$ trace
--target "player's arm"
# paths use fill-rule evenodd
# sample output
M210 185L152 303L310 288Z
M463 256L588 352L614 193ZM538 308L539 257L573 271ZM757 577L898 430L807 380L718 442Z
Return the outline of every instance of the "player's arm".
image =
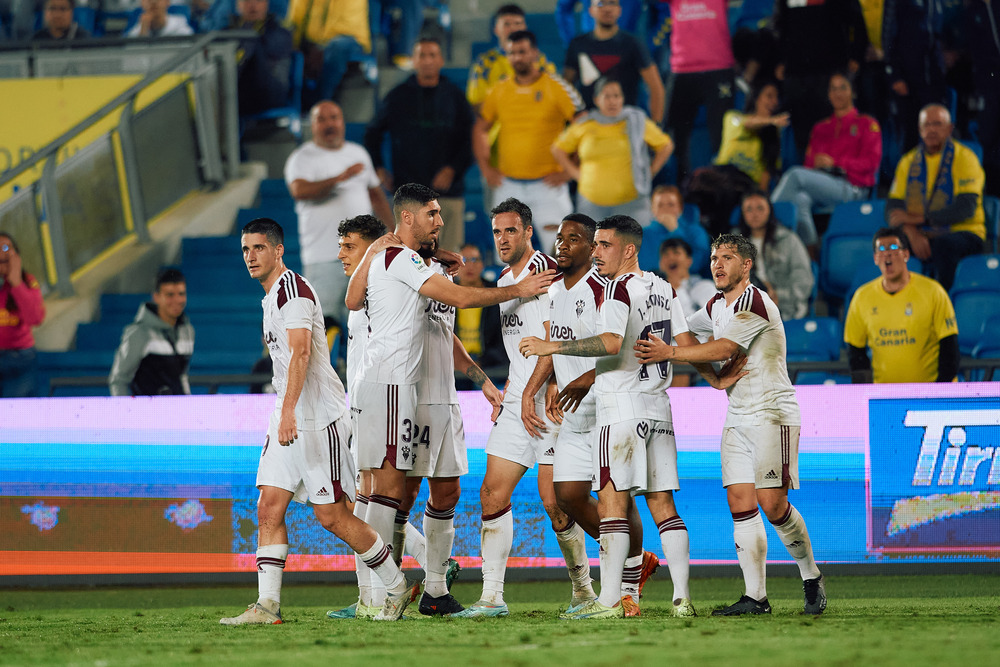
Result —
M279 420L278 435L279 444L285 446L289 445L297 438L297 428L295 414L295 407L298 401L305 382L306 372L311 352L311 330L303 328L287 329L288 342L291 354L289 360L287 382Z
M526 337L520 341L519 350L523 356L527 357L535 355L540 357L549 356L553 354L561 354L569 356L594 357L616 355L620 351L623 337L613 333L606 332L580 340L556 341L550 341L542 340L536 337Z
M503 398L502 392L496 388L490 379L470 356L457 336L453 332L453 356L455 369L464 374L477 385L481 386L484 395L492 407L491 421L495 422L501 410Z
M634 348L637 358L643 363L657 363L665 361L672 361L694 363L708 363L727 360L741 350L735 342L726 338L722 338L704 343L682 346L673 346L654 334L650 334L648 340L637 340Z
M351 276L345 298L345 303L349 310L356 311L364 307L368 275L372 260L381 251L392 246L403 246L402 240L392 232L377 239L369 246L361 261Z
M548 430L543 419L537 415L535 408L535 397L539 389L546 385L553 373L553 366L551 357L540 357L537 362L533 371L527 382L521 398L521 409L522 421L528 434L532 437L541 437L541 433ZM549 322L545 322L546 340L549 340Z
M691 364L700 375L714 388L722 390L726 389L748 374L748 371L743 370L747 361L747 357L742 351L738 351L728 359L722 368L717 372L711 363L695 362ZM699 345L697 338L688 331L677 335L673 338L679 347Z
M595 382L596 376L596 370L592 369L567 384L557 397L557 407L562 412L574 412L588 393Z
M554 268L542 272L530 274L514 285L503 287L488 287L480 288L458 285L440 275L434 274L418 289L421 294L442 303L461 309L491 306L517 298L526 298L546 293L556 274Z

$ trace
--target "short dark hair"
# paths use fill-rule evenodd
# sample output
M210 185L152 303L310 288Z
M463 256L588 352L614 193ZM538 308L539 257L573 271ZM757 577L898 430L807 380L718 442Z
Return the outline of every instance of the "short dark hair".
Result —
M500 16L514 15L524 17L526 16L524 9L516 4L506 4L499 7L495 12L493 18L494 23Z
M369 214L363 214L345 220L340 223L338 227L338 236L343 237L351 233L357 233L363 240L371 242L384 235L387 230L383 222L373 215Z
M693 257L693 251L691 246L685 239L678 237L673 237L665 240L660 244L659 250L659 254L662 255L668 250L674 248L680 248L686 253L688 257Z
M162 285L167 284L187 283L181 270L175 267L163 267L157 273L155 281L155 292L159 292Z
M0 229L0 235L9 239L10 245L15 252L20 252L15 238L9 233Z
M517 214L520 218L523 227L526 229L532 226L532 215L531 210L526 204L515 198L511 197L502 201L493 208L490 212L490 218L491 222L498 214L511 212Z
M429 202L440 198L440 194L428 187L414 183L408 183L401 186L395 191L393 201L393 210L394 216L398 219L402 211L415 205L419 208L424 206Z
M564 217L562 222L574 222L579 224L587 230L591 241L593 241L597 226L597 222L592 218L586 214L573 212Z
M244 226L240 235L255 234L264 234L269 242L276 247L283 244L283 240L284 236L282 227L273 219L261 217L253 219Z
M512 33L508 36L507 41L514 43L525 40L527 40L532 48L538 49L538 44L537 39L534 33L529 30L520 30Z
M878 238L893 237L898 238L900 247L905 250L912 252L910 243L906 234L901 227L890 227L886 226L881 228L875 232L872 241L873 253L877 250Z
M732 246L740 257L744 259L751 259L755 264L757 253L756 246L746 237L742 235L729 233L720 235L712 242L711 247L713 251L723 246Z
M416 41L416 44L434 44L443 50L442 44L441 40L437 36L425 34L420 36Z
M75 9L76 5L76 0L66 0L68 3L71 9ZM51 0L46 0L43 4L43 10L49 5Z
M596 228L599 230L609 229L614 231L616 235L624 239L627 243L631 243L635 245L637 251L641 248L643 233L641 225L632 217L625 215L612 215L598 222Z

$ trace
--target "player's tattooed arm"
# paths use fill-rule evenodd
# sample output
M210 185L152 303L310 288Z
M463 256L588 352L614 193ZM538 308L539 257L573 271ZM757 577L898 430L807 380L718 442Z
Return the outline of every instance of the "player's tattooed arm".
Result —
M544 341L535 337L527 337L521 340L518 348L524 357L535 356L548 356L554 354L560 354L571 356L592 357L614 355L621 349L622 339L621 335L606 332L598 335L579 340L559 341Z

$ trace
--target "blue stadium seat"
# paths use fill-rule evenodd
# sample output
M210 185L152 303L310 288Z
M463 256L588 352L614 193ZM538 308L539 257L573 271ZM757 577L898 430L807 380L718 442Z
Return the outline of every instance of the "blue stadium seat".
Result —
M290 203L294 207L294 200L289 192L287 184L283 178L274 178L261 180L258 193L262 207L273 208L283 206Z
M811 317L785 321L784 326L786 338L786 357L788 362L805 361L834 361L839 360L843 341L843 333L841 325L837 319L830 317Z
M986 195L983 199L987 238L987 250L990 252L1000 252L1000 201L997 197Z
M995 314L984 319L982 325L979 335L979 341L972 352L972 356L977 359L984 358L1000 358L1000 338L997 334L1000 329L1000 314Z
M958 327L959 348L962 355L971 355L974 349L980 343L980 333L983 329L984 322L991 316L1000 314L1000 255L975 255L963 258L958 265L950 294L955 310Z
M355 122L346 123L346 128L345 137L347 141L351 141L364 146L364 135L366 127L366 123Z
M298 240L298 219L294 210L282 205L276 206L263 206L255 208L242 208L237 212L234 233L239 234L241 230L247 223L256 218L265 217L275 220L283 229L286 247L292 238Z
M304 83L304 55L299 50L292 53L289 74L289 93L283 105L254 114L241 117L241 131L245 132L247 128L262 120L283 120L298 143L302 142L302 94Z
M858 267L865 263L871 263L872 251L871 246L873 233L884 224L885 202L880 200L843 203L837 206L830 220L829 226L822 239L820 269L820 288L829 300L836 302L843 300Z
M777 202L772 202L772 207L778 221L793 231L797 231L797 220L796 211L794 203L786 201L781 201ZM738 223L741 212L739 206L732 210L730 224L735 227Z
M464 67L446 67L441 70L442 77L448 79L457 86L460 90L465 91L468 78L468 68Z
M50 392L50 379L54 377L67 377L108 376L113 362L114 348L108 351L37 352L38 368L38 396L48 396ZM91 387L78 387L62 389L54 394L62 396L73 395L86 395L107 396L109 392L107 384Z

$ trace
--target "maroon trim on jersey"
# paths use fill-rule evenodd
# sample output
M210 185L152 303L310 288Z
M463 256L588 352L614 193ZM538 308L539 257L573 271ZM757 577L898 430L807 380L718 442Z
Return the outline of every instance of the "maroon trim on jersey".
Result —
M390 385L386 386L387 390L386 397L386 424L385 428L386 436L386 459L393 468L397 468L398 442L398 422L399 400L398 395L399 389L398 385ZM376 496L372 495L369 500L374 501Z
M286 271L279 279L279 286L276 299L277 307L281 309L287 301L295 297L295 290L296 286L293 279L294 273L290 271Z
M791 427L786 425L780 425L780 431L781 449L782 471L781 478L783 487L791 481L790 472L790 455Z
M586 278L586 283L590 288L594 296L595 303L599 309L603 301L604 290L607 284L606 281L595 274L591 274Z
M712 309L715 304L720 301L724 300L724 295L721 291L716 293L716 295L706 303L705 308L710 318L712 317Z
M502 277L511 271L510 267L508 266L503 269L498 277L498 278Z
M631 304L626 284L636 274L627 274L610 283L605 291L605 300L611 299L621 302L630 308Z
M736 301L734 308L734 313L739 312L751 312L761 317L766 321L769 320L763 298L759 290L751 284Z
M312 290L301 275L293 273L296 287L297 295L298 298L305 298L315 303L316 302L316 298Z
M386 248L385 253L385 266L387 270L392 261L402 252L403 248L394 246Z
M734 522L739 522L749 520L755 518L759 513L759 508L756 507L751 510L740 512L732 513L732 517Z
M480 517L483 522L497 519L512 511L512 505L508 504L505 508L496 513L487 515L485 514Z

